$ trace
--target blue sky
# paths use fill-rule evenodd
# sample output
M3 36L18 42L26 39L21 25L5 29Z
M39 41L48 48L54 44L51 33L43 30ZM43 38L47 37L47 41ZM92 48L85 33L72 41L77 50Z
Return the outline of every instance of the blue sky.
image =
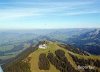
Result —
M41 28L42 29L47 28L45 29L52 28L91 28L95 27L96 28L100 27L100 1L98 0L0 0L0 29L34 29Z

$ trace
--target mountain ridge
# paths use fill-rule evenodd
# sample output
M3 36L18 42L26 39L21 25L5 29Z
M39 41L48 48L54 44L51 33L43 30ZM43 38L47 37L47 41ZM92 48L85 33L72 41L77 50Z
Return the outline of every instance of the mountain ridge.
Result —
M100 60L100 57L98 56L89 55L83 52L81 54L81 51L77 52L78 51L77 49L75 53L74 51L76 50L71 49L73 50L69 50L70 48L70 46L63 45L62 45L57 42L46 41L46 45L48 46L47 49L42 49L38 48L38 46L39 44L40 46L41 42L37 45L36 50L33 52L29 53L29 55L21 60L17 61L14 62L14 63L3 66L3 68L4 72L70 72L68 71L73 72L88 72L88 71L90 72L97 71L99 72L100 70L99 71L100 66L98 63L98 65L94 62L98 62L99 64ZM78 63L80 65L82 65L86 64L87 65L88 60L94 63L93 65L97 67L96 69L92 70L79 70L77 67ZM84 61L84 64L82 64L82 63L85 59L86 63ZM45 43L44 40L42 43ZM65 46L65 48L63 47ZM60 45L62 46L59 46ZM91 66L91 63L90 64Z

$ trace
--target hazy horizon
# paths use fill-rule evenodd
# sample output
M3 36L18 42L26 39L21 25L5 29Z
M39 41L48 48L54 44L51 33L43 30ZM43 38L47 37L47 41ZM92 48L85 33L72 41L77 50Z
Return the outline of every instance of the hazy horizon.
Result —
M37 30L61 30L74 29L100 29L100 28L41 28L29 29L25 29L21 28L23 29L0 29L0 31L30 31L34 30L32 31Z

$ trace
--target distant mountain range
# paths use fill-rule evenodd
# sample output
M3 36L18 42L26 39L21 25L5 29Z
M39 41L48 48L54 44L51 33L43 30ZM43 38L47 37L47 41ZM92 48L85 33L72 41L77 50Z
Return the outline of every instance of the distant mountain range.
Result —
M79 48L92 54L99 55L100 55L100 29L86 29L82 28L84 29L65 29L57 30L47 34L47 35L42 36L42 34L40 38L43 39L51 40L52 41L56 41L71 45L77 48Z
M67 40L67 44L68 43L74 46L86 51L92 54L100 55L100 29L94 29L94 30L84 33L74 38L70 38Z

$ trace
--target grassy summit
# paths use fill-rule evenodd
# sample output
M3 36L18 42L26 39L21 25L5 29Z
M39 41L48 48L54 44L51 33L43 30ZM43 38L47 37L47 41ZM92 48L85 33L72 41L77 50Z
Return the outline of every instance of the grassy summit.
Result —
M83 52L82 52L79 50L74 49L69 46L65 45L61 45L60 43L48 41L46 42L47 48L45 49L41 49L39 48L35 51L31 53L25 58L19 61L20 60L17 60L14 62L10 64L5 66L4 68L4 72L99 72L100 70L99 71L100 67L100 56L95 56L86 54ZM84 70L78 69L78 65L83 66L85 65L86 66L90 65L95 67L95 69L91 69L91 70L88 69Z

